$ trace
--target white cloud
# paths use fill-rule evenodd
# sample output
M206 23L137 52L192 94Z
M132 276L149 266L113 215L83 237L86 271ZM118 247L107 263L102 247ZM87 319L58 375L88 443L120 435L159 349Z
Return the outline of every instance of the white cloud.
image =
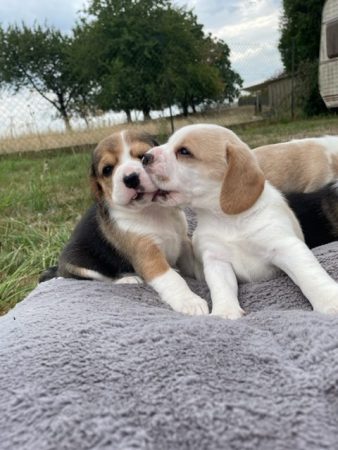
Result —
M275 13L259 17L252 19L247 20L236 24L226 25L213 32L218 37L227 40L232 40L235 38L246 41L245 40L247 36L253 37L254 36L256 40L261 41L263 36L267 33L275 35L274 31L278 29L279 18L278 13ZM270 31L273 30L273 33Z
M280 71L282 67L279 52L277 47L279 38L279 24L281 13L281 0L208 0L192 0L188 1L176 0L177 4L182 5L187 4L187 6L194 9L200 23L204 24L206 30L227 43L231 50L231 59L234 69L238 71L244 80L244 86L262 81Z

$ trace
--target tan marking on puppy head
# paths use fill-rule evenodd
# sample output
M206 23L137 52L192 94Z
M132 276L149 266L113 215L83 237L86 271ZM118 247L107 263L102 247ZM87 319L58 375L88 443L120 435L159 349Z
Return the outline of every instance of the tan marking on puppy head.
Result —
M100 203L105 197L108 201L112 196L112 177L115 166L118 164L119 158L123 150L123 145L121 135L120 133L114 133L114 134L100 141L96 148L94 149L92 157L91 176L91 186L95 199ZM111 167L111 174L109 175L108 167ZM104 172L105 169L108 172Z
M321 145L305 139L304 141L298 142L290 142L268 145L257 148L253 150L259 164L263 171L266 178L276 187L284 192L310 192L320 188L327 182L332 169L338 174L338 169L333 160L332 168L325 152L325 147Z
M232 131L222 127L215 127L211 128L202 126L190 130L189 132L185 134L181 140L175 144L174 152L176 153L177 159L188 164L199 164L199 170L204 173L211 174L214 179L222 179L223 177L226 166L226 162L224 156L224 151L226 143L227 142L234 145L241 145L245 148L245 144ZM182 156L177 152L182 148L186 148L192 153L193 158Z
M244 146L228 143L226 150L227 168L223 180L220 197L220 204L224 213L233 215L241 213L253 206L263 191L265 182L263 173L251 152Z
M102 140L93 151L91 173L91 188L95 198L100 203L104 198L112 207L112 192L113 186L112 179L115 169L119 164L126 145L132 158L139 159L153 146L158 144L153 137L147 133L125 130L113 134ZM110 167L112 168L110 175L108 171L105 175L105 170Z
M222 182L220 201L222 210L227 214L238 214L253 206L261 194L264 188L265 179L263 173L247 145L234 133L229 129L218 126L205 126L201 125L189 129L178 142L174 142L174 149L178 160L190 164L198 165L198 172L213 180ZM181 148L186 148L193 155L189 156L181 156L179 152Z
M232 136L229 136L226 129L220 127L213 129L205 128L195 129L189 132L180 142L176 143L174 150L179 161L189 164L200 164L199 170L207 174L212 173L213 178L220 179L223 177L224 171L226 166L225 163L224 153L225 139L232 140ZM182 156L177 152L182 148L185 148L191 152L193 156L193 158Z
M136 158L141 159L148 150L153 147L158 145L158 143L153 136L147 133L143 132L128 131L124 136L127 143L130 147L130 152L132 157Z

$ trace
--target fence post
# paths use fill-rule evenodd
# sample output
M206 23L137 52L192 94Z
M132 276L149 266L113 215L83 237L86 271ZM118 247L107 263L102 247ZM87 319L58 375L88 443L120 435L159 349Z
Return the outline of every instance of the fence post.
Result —
M291 58L291 119L294 120L295 112L295 63L295 39L292 39L292 44L291 53L292 51Z
M169 105L170 117L171 129L171 133L173 134L175 130L174 127L174 122L173 118L172 109L171 102Z

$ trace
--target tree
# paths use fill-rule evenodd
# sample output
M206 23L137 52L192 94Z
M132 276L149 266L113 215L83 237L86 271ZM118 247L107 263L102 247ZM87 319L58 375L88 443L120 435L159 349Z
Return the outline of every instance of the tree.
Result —
M234 99L240 95L240 89L243 85L243 81L239 74L231 68L230 53L230 49L226 43L222 40L213 38L209 35L207 39L209 47L207 58L210 65L217 68L219 74L222 82L222 90L220 98L218 100L222 102L226 100L232 103Z
M202 25L198 24L196 16L191 11L187 11L182 8L170 8L162 13L162 17L158 22L159 26L155 37L157 41L156 51L157 55L157 65L162 67L158 85L162 86L161 99L163 106L169 106L174 103L182 107L184 115L187 115L189 106L195 111L195 106L219 95L222 89L221 81L217 69L210 64L208 60L206 41Z
M117 0L95 1L91 2L87 12L87 20L83 18L76 28L74 33L81 58L82 66L87 72L90 67L92 81L98 86L96 101L103 110L122 110L126 112L128 118L130 118L130 111L134 109L143 111L145 119L149 118L151 109L160 107L158 78L161 68L158 63L158 57L154 35L157 29L156 21L160 9L169 6L169 2L165 0L144 0L140 1L124 0Z
M144 117L149 118L151 109L158 109L175 104L180 105L186 115L189 105L193 108L204 101L221 98L224 93L230 97L236 93L235 85L240 83L240 76L230 71L229 53L225 54L226 43L222 48L220 44L211 45L212 39L204 34L202 25L197 22L197 18L191 11L173 6L169 0L92 0L80 23L76 27L74 35L78 45L78 53L84 72L92 71L92 79L97 86L97 103L103 110L124 110L130 119L130 111L134 109L143 111ZM211 58L209 54L211 50L215 53L215 46L219 50L216 57Z
M303 110L309 115L321 112L326 111L326 107L319 93L318 80L318 67L322 9L326 0L283 0L284 13L281 22L281 36L279 44L279 48L284 66L288 73L293 73L308 74L308 82L302 85L307 87L303 92Z
M10 26L5 30L1 30L0 37L0 82L12 85L17 90L23 87L28 87L36 91L56 109L63 120L67 129L71 130L70 121L72 114L86 116L90 107L89 93L91 89L77 73L75 73L72 56L72 37L64 35L54 28L37 26L31 29L24 24L20 27L16 25Z

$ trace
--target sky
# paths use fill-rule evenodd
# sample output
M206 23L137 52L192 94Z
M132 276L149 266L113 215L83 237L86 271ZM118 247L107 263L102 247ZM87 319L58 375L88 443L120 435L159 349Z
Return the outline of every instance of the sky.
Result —
M282 0L176 0L176 4L185 5L189 8L193 8L199 19L207 31L224 40L229 46L231 50L231 59L233 66L240 74L244 80L244 86L263 81L271 76L281 72L282 68L279 52L277 47L279 38L279 24L282 13Z
M281 6L282 0L173 0L174 4L192 9L196 13L200 23L204 25L206 31L224 40L231 48L231 58L234 68L240 72L246 86L261 81L279 72L282 66L277 46L279 35L279 24L281 13ZM3 26L13 23L19 23L23 21L28 24L39 23L48 23L66 32L70 30L79 16L79 11L84 10L85 0L24 0L0 0L0 21Z
M240 74L244 81L244 87L258 83L281 72L282 66L277 46L279 38L279 24L282 13L282 0L172 0L175 5L193 10L197 16L199 23L203 24L206 32L210 32L215 36L224 40L229 46L231 50L231 60L233 68ZM4 27L10 24L24 22L29 25L35 23L52 25L65 32L69 32L79 16L79 12L85 7L85 0L0 0L0 23Z

